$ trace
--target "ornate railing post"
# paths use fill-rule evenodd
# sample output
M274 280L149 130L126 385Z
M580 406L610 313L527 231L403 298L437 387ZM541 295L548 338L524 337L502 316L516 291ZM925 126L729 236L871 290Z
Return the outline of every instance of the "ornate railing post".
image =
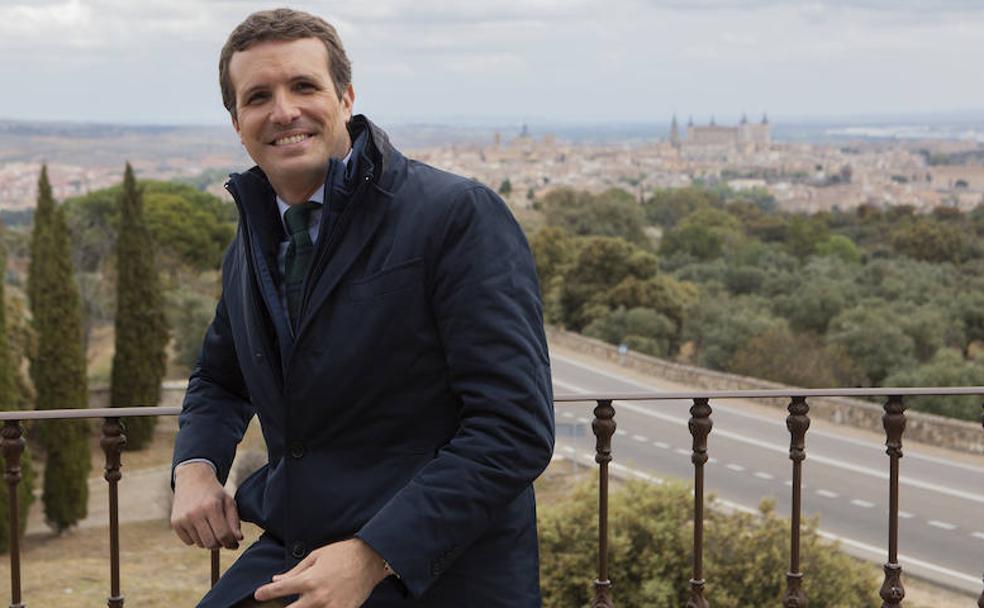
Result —
M24 608L21 595L20 548L20 519L18 493L18 488L21 478L21 459L25 446L25 442L21 425L19 421L9 420L4 422L0 435L0 444L5 462L5 470L4 477L7 483L10 539L11 597L10 608Z
M126 444L125 427L119 418L107 417L104 421L100 443L104 451L106 460L104 477L108 483L109 507L110 561L111 590L107 602L108 608L124 608L124 598L121 592L120 575L119 517L118 494L118 483L122 477L121 470L121 453Z
M786 608L807 608L807 599L802 587L803 574L800 570L800 561L801 517L802 463L805 458L805 436L811 422L808 416L809 406L804 397L794 396L788 407L789 414L785 422L790 433L790 444L789 457L792 462L792 492L790 558L790 568L787 574L787 586L782 605Z
M694 466L694 513L693 572L690 582L691 588L687 608L708 608L708 603L704 597L703 556L704 467L708 459L707 452L707 438L712 428L711 416L712 411L707 398L695 398L690 409L691 417L687 425L693 438L692 453L692 462Z
M902 436L906 425L905 408L901 396L889 396L884 408L883 423L886 433L886 452L890 458L889 536L888 561L884 566L885 578L879 593L883 601L882 608L900 608L905 593L901 578L902 569L898 562L897 554L898 544L899 494L899 460L902 456Z
M599 534L598 557L598 577L594 583L595 597L592 603L592 608L613 608L608 571L608 466L612 459L611 450L611 440L616 430L615 413L611 400L599 400L594 410L594 419L592 423L592 429L596 437L596 454L595 459L599 466Z

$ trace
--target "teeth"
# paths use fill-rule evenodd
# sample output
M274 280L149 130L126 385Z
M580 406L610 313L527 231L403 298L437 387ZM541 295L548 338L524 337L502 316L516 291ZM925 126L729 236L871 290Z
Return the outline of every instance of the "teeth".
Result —
M302 141L309 136L305 134L299 134L292 136L283 138L275 140L274 144L279 146L282 145L287 145L297 143Z

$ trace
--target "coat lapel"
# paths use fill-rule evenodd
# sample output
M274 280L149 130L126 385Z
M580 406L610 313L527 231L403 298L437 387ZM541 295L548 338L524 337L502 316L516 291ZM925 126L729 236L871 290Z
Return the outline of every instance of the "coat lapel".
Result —
M369 185L372 191L352 202L354 206L347 222L344 218L328 238L334 241L326 243L328 255L323 267L310 276L315 282L307 302L303 309L303 315L296 336L301 337L315 315L335 289L347 271L363 250L370 242L385 217L391 198L389 193L381 190L374 185Z

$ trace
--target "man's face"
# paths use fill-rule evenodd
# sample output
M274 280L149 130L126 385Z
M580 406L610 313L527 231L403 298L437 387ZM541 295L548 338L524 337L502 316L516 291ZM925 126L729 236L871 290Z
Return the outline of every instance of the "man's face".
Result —
M344 157L351 145L345 123L350 119L355 92L350 84L339 99L329 72L327 50L322 42L314 37L289 41L272 41L260 43L246 50L234 53L229 63L229 72L236 100L236 115L232 122L249 154L269 178L275 190L283 197L285 193L315 189L323 180L329 159Z

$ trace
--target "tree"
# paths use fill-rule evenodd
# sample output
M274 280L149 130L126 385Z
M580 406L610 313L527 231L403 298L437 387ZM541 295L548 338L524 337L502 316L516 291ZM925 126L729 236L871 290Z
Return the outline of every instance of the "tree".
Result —
M597 317L607 314L609 307L607 303L608 291L628 277L643 279L654 277L658 266L656 257L620 238L602 237L589 237L582 242L575 260L564 273L560 303L565 325L577 332Z
M36 389L38 409L86 408L88 395L84 353L82 343L81 307L70 256L69 237L63 210L54 204L45 166L39 179L37 207L31 246L31 259L28 277L28 291L37 339L37 352L31 364L31 375ZM88 495L87 477L91 467L88 426L84 421L55 420L44 423L41 436L47 456L43 492L46 520L59 533L86 516Z
M17 384L15 374L15 369L20 360L9 347L7 336L7 330L4 281L0 280L0 411L9 411L19 409ZM17 501L20 515L19 532L22 536L26 528L28 510L33 500L33 480L34 476L29 449L25 449L20 459L21 479L17 491ZM4 487L0 494L0 521L9 522L9 492ZM9 525L2 525L0 529L0 551L7 551L11 542ZM6 269L6 250L0 246L0 269Z
M136 185L131 165L126 164L123 189L120 200L120 224L116 243L118 271L115 326L115 349L112 368L110 405L114 407L131 406L156 406L160 399L160 386L166 370L165 347L168 341L168 330L153 252L153 245L143 219L142 196ZM126 432L128 449L141 449L151 442L156 419L152 417L138 417L128 420Z
M913 369L903 371L890 375L885 381L885 386L980 386L984 381L984 363L965 360L958 350L945 348L939 350L931 360ZM941 396L919 397L907 399L906 403L914 409L940 415L978 422L980 415L980 403L979 396Z
M904 331L895 320L895 316L883 305L868 302L844 311L832 320L826 338L827 344L842 347L864 371L870 385L878 385L890 374L903 371L916 365L916 341Z
M667 317L651 309L639 307L628 310L621 307L602 317L594 320L584 330L585 335L603 340L614 345L625 344L634 350L658 357L664 357L671 354L671 344L676 338L678 331L674 323Z
M937 263L944 262L960 262L968 257L970 245L962 229L951 224L945 224L931 218L921 218L913 222L893 230L890 238L893 249L898 253L919 260Z
M719 207L723 205L723 200L719 193L702 187L691 186L683 188L673 188L656 190L651 198L644 202L644 207L647 218L652 223L667 229L672 228L683 218L700 209L711 207Z
M691 564L693 499L689 488L673 483L658 486L632 480L610 494L609 564L619 608L674 608L687 605ZM704 565L707 572L714 573L704 595L714 608L758 607L779 605L786 583L789 555L788 543L789 521L776 515L773 503L763 502L759 514L724 514L714 509L705 511ZM571 608L591 605L591 574L596 566L597 538L597 483L579 485L567 499L539 508L541 583L544 608ZM806 521L801 534L803 586L812 608L838 608L844 606L876 606L878 580L856 562L820 537L816 519Z
M582 236L596 235L600 236L619 237L638 245L648 245L648 239L643 230L646 223L642 208L632 195L624 190L612 189L596 195L589 192L575 190L568 188L560 188L551 191L542 198L542 208L548 225L562 228L573 235Z
M511 194L512 190L512 186L511 182L508 178L504 178L499 187L498 191L503 197L507 197Z
M736 352L740 349L752 338L771 330L785 328L787 324L785 320L775 316L770 312L767 302L758 297L742 296L733 298L721 297L706 294L688 316L684 333L685 338L693 341L696 348L698 365L720 370L726 370Z
M863 380L864 374L842 348L826 345L814 334L797 334L782 326L778 326L750 339L736 352L728 366L730 372L760 378L798 387L810 388L855 386Z
M745 238L742 232L740 223L735 217L723 210L712 208L702 208L684 218L672 229L665 233L660 243L660 254L667 256L677 254L686 254L698 260L708 260L718 258Z
M816 245L816 253L821 256L837 258L843 262L850 264L858 264L861 260L861 255L860 251L851 239L843 235L835 234Z

